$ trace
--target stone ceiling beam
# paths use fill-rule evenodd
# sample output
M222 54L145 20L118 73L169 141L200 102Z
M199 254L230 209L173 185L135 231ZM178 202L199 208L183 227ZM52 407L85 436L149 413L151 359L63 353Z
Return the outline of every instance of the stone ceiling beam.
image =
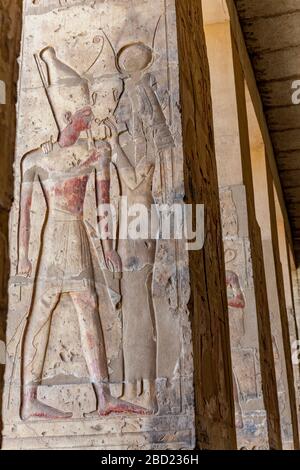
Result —
M266 148L266 152L269 162L270 168L278 196L280 205L283 215L288 239L292 247L293 245L290 223L282 190L281 182L279 177L277 165L275 158L274 151L269 131L260 94L258 89L256 80L248 52L239 20L238 14L233 0L227 0L227 4L231 20L232 28L232 32L238 48L241 63L252 100L263 138ZM274 4L272 1L272 8Z

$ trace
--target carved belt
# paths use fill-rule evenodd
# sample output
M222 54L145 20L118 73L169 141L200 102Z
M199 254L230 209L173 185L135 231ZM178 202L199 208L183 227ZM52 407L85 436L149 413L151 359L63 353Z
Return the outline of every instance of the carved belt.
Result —
M66 211L59 209L53 209L51 210L50 210L48 215L49 219L54 220L58 222L73 222L71 221L83 222L83 215L81 214L76 215L76 214Z

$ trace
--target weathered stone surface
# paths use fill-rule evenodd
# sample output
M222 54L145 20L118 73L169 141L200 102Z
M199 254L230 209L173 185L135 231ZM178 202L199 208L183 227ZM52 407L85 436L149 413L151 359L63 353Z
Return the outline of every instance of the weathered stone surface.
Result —
M292 350L294 367L298 369L295 375L295 385L296 393L299 400L300 394L300 340L300 334L299 336L300 328L300 274L296 267L294 263L294 258L290 250L291 277L294 306L294 311L295 327L297 334L297 342ZM298 408L298 425L300 430L299 422L300 408Z
M264 263L265 267L268 302L270 312L273 352L275 363L282 438L284 448L298 447L297 415L293 380L291 376L291 365L290 341L288 329L288 321L283 288L282 269L279 259L279 251L273 183L270 169L266 158L265 149L261 138L261 145L251 148L251 156L254 186L256 216L261 229ZM247 103L251 140L253 140L253 130L256 119L254 111L249 99Z
M206 209L205 220L206 235L204 249L200 252L190 252L190 262L192 294L190 308L192 316L195 371L196 418L197 445L204 449L236 449L236 442L232 388L232 379L227 302L225 284L224 259L221 229L218 185L216 169L209 73L202 23L201 1L196 0L177 0L177 7L181 89L185 164L186 202L205 204Z
M205 24L209 61L212 78L212 90L218 176L220 191L221 210L225 256L232 358L237 437L238 448L281 448L274 365L272 359L272 349L268 308L265 300L266 296L265 280L260 248L261 240L255 217L251 173L249 162L249 138L247 132L247 124L241 103L245 102L244 82L238 73L238 64L234 63L232 51L234 47L229 22Z
M294 294L292 286L292 270L294 270L294 265L292 253L289 245L287 241L286 232L282 214L277 197L275 194L276 210L276 214L280 259L280 264L282 268L286 309L287 311L288 326L290 337L291 352L294 377L294 384L296 404L296 411L298 422L298 429L300 429L300 397L299 393L300 373L300 368L297 360L298 356L299 334L297 323L296 315Z
M238 107L239 125L243 164L243 176L246 189L248 204L248 218L249 236L251 244L253 269L253 277L256 299L257 318L259 335L259 342L261 358L262 385L264 400L268 415L268 429L271 448L281 448L280 416L278 408L277 387L274 365L273 351L272 324L269 307L266 280L268 279L267 268L264 263L264 255L262 243L262 231L267 223L265 219L259 226L257 213L258 207L263 207L259 200L256 204L256 197L258 193L254 187L254 176L252 164L252 154L261 140L261 133L259 139L256 131L253 138L251 130L251 120L247 103L247 98L245 81L250 80L242 66L241 60L239 56L239 46L234 40L233 49L237 103Z
M247 212L247 208L245 186L238 186L221 190L221 208L223 199L227 211L231 211L231 216L235 216L237 223L235 231L227 229L229 218L225 217L226 211L223 211L223 234L227 279L227 287L229 310L229 316L235 399L236 422L239 448L269 448L269 439L267 429L267 414L263 400L258 328L256 314L256 300L253 279L253 269L251 245L249 238L245 235L248 231L248 222L243 220ZM228 202L228 192L231 196L231 203Z
M188 259L184 241L118 239L115 244L103 223L105 203L119 204L119 231L123 228L121 196L126 196L129 208L136 203L144 204L149 213L152 204L183 202L183 161L178 72L175 1L171 0L133 0L129 11L123 1L94 1L34 2L27 0L24 4L23 31L15 172L15 200L11 214L10 245L11 270L7 341L8 350L4 402L4 448L80 448L161 449L192 448L194 444L193 369L191 333L187 307L189 295ZM222 404L230 420L230 407L223 399Z

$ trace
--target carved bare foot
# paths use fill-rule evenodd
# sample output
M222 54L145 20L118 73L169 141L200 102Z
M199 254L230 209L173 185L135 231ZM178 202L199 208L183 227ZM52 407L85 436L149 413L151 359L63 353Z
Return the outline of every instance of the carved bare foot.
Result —
M147 380L143 380L143 382L139 384L138 382L132 383L125 383L125 396L129 403L133 403L138 406L143 405L144 409L148 410L148 414L155 415L158 411L158 405L156 397L156 392L155 383L151 381Z
M149 410L149 413L152 414L156 414L158 411L158 406L157 401L155 397L150 396L145 399L144 404L147 410Z
M103 405L98 408L97 412L99 416L106 416L113 413L117 413L118 414L123 413L132 414L147 415L152 414L148 410L144 408L134 404L127 402L123 400L117 399L110 397L108 401Z
M85 417L99 417L107 416L111 414L133 414L146 415L153 414L146 409L140 406L127 402L123 400L114 398L107 392L102 394L102 395L98 400L98 410L91 413L85 414Z
M43 403L36 399L31 401L25 402L21 410L21 419L25 421L32 417L43 419L67 419L72 417L72 413L64 412L49 406Z

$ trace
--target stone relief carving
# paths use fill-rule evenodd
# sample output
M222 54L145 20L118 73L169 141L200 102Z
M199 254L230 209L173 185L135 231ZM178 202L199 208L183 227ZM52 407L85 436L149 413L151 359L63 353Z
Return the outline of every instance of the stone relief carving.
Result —
M153 225L153 207L171 200L173 193L182 194L180 131L179 113L172 108L178 99L178 84L169 71L164 76L169 45L164 45L166 17L159 16L153 5L151 32L145 38L122 41L114 30L114 42L102 27L90 32L88 44L83 33L75 37L90 51L88 61L79 48L62 49L59 42L44 41L33 56L26 56L25 74L30 73L33 78L33 108L38 103L44 102L45 124L35 130L33 142L41 146L35 150L26 143L27 150L20 161L20 190L11 220L11 231L19 246L18 254L12 247L13 266L17 269L10 283L10 302L11 318L8 330L8 352L10 360L7 368L6 395L9 419L15 419L17 408L23 421L30 420L39 434L39 420L51 423L53 436L59 431L59 421L67 422L75 418L110 419L111 415L154 419L155 415L180 415L191 410L189 383L192 379L191 340L186 304L189 290L185 253L181 253L183 244L154 239L151 235L143 239L122 237L124 217L136 203L143 204ZM77 21L82 14L89 18L97 11L107 10L107 5L79 8L74 3L69 10ZM110 232L104 216L106 208L110 203L116 208L114 234ZM65 10L59 10L47 35L52 38L52 28L60 36ZM41 22L40 17L49 17L53 13L40 10L35 15L30 8L30 21ZM160 58L154 49L155 39L168 51ZM19 395L13 385L18 382L18 373L21 377ZM29 106L21 93L21 106ZM19 427L20 436L27 436L25 429ZM44 7L44 1L30 7ZM18 148L24 148L19 139ZM122 205L126 196L127 206Z
M67 8L73 5L84 3L91 3L91 0L86 0L82 2L82 0L29 0L27 7L27 12L30 13L34 14L38 14L42 13L46 11L53 10L56 8Z
M244 312L242 311L245 307L245 299L240 284L238 275L233 270L226 270L226 276L227 294L229 310L230 332L231 330L232 347L236 349L240 347L240 342L245 333L244 316ZM238 379L238 372L236 367L233 367L233 384L234 398L236 409L236 424L237 428L242 429L244 426L242 409L240 401L242 394ZM225 262L227 265L231 263L236 259L237 255L236 251L232 249L225 249ZM237 310L241 310L241 312L237 312Z
M22 408L21 415L24 420L33 417L58 419L71 416L40 402L37 398L37 387L41 380L52 314L62 295L67 293L71 296L78 318L82 347L91 381L97 396L99 415L106 415L112 412L135 412L142 413L146 410L112 398L107 384L108 374L104 341L97 311L98 302L95 288L88 233L83 216L83 209L88 179L94 176L96 191L96 205L109 204L110 168L110 146L104 142L94 142L89 131L93 114L89 103L90 95L87 81L83 79L72 69L58 59L55 50L48 46L40 55L47 68L48 83L46 87L47 94L59 130L58 139L46 157L41 150L29 152L22 160L22 182L19 239L20 244L18 273L27 276L31 274L32 267L28 256L30 236L30 212L34 180L38 179L42 187L48 208L42 236L41 245L32 301L23 340L22 397ZM121 273L121 261L107 234L101 233L103 252L107 267L117 273ZM80 138L82 132L86 132L88 136L85 140Z
M243 292L241 288L240 283L239 277L234 271L230 270L226 270L226 279L227 291L228 303L229 307L240 309L245 309L245 300ZM236 259L237 255L236 251L232 249L225 249L225 262L227 265L232 262Z
M225 257L226 267L231 269L226 269L226 279L228 296L229 316L233 358L233 374L234 396L236 411L236 426L243 432L248 432L248 423L245 424L244 415L247 415L247 404L258 398L257 365L256 350L248 346L247 341L247 335L250 331L247 329L246 314L247 307L245 294L241 286L240 276L236 272L237 268L241 269L237 249L225 248ZM242 259L246 259L244 254Z
M240 442L247 442L253 444L254 429L256 434L261 437L264 433L265 425L265 415L254 411L256 407L260 409L260 391L261 389L257 351L249 340L252 334L248 316L251 308L251 285L248 281L249 264L248 251L248 243L244 240L233 238L233 232L231 232L231 236L225 240L226 282L227 286L230 330L232 352L233 374L233 384L235 408L235 419ZM257 440L259 446L262 444ZM234 220L235 216L231 218Z
M1 253L3 254L2 257L0 264L1 287L0 290L0 308L3 309L8 307L6 307L7 297L7 291L5 287L7 285L7 281L8 261L8 252L7 241L4 235L0 231L0 243Z
M239 225L238 224L238 216L236 207L235 203L233 199L232 191L228 189L229 190L222 190L220 193L220 200L221 214L223 234L223 238L226 239L234 238L238 236Z
M256 295L253 281L252 252L249 237L249 231L247 217L246 198L245 187L241 185L230 186L220 190L220 200L225 258L226 278L232 358L233 374L233 384L235 408L235 419L237 430L238 446L249 448L253 448L254 443L257 448L263 448L268 443L266 428L267 417L262 396L262 390L259 354L259 343L253 339L258 336L256 314Z
M283 369L282 358L280 352L279 342L278 338L280 338L280 330L276 323L276 317L272 311L270 311L270 316L271 322L273 326L272 339L272 343L274 359L276 374L278 393L279 409L282 416L283 426L284 431L288 437L289 434L288 427L286 424L286 416L285 412L287 407L286 394L285 390Z

